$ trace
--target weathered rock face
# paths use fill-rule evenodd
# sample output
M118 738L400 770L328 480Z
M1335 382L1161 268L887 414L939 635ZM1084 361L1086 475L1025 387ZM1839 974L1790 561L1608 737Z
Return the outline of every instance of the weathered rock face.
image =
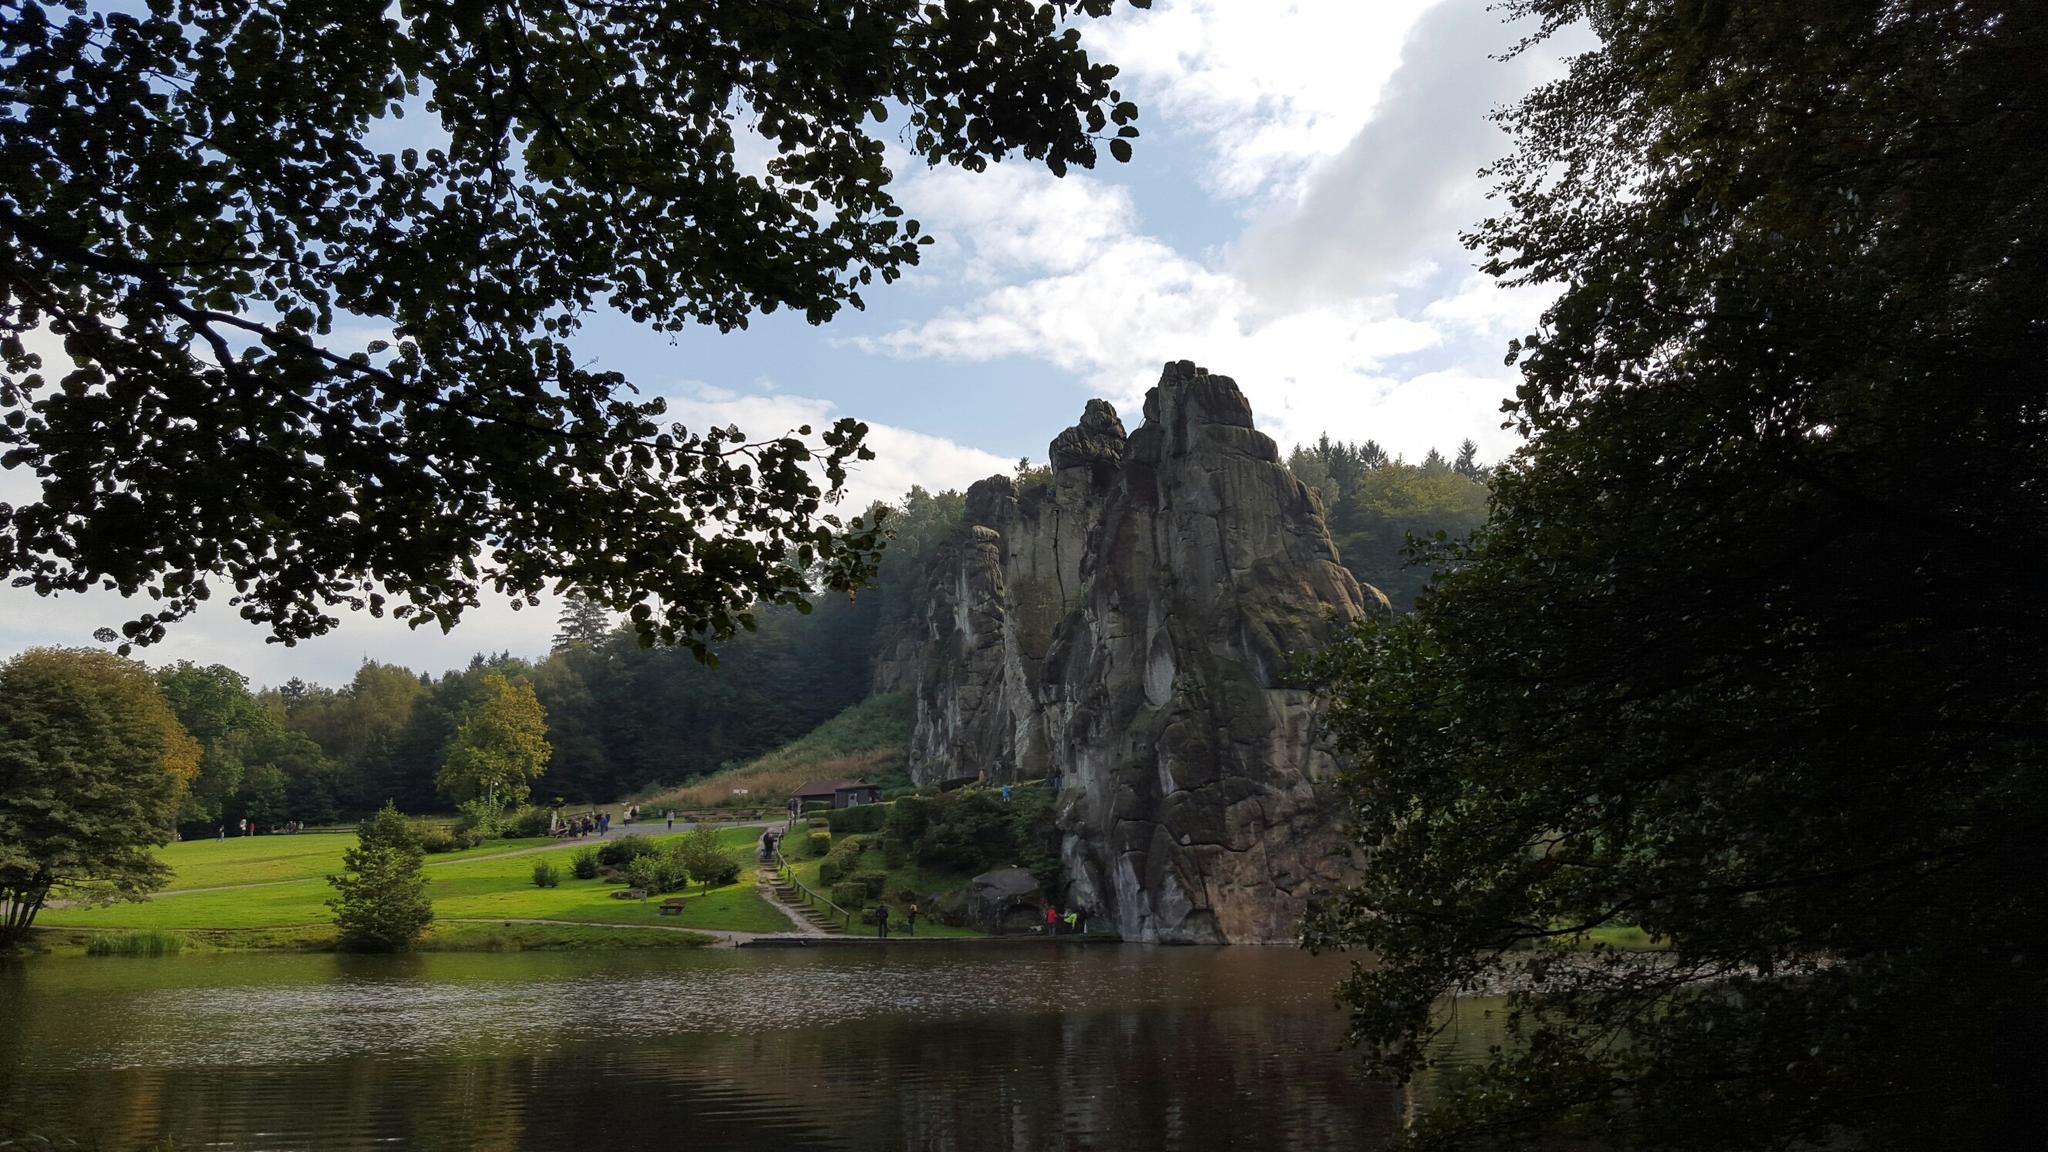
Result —
M934 560L920 629L897 640L878 666L878 691L914 690L917 702L911 770L921 782L986 772L998 780L1052 776L1058 782L1068 890L1055 896L1113 918L1126 938L1183 943L1291 939L1308 894L1339 880L1350 865L1349 850L1317 785L1335 775L1336 763L1318 739L1310 694L1286 685L1293 660L1386 601L1339 566L1315 498L1285 468L1234 382L1182 362L1171 364L1145 401L1143 424L1127 435L1113 408L1099 399L1050 446L1051 480L990 478L969 489L965 527Z

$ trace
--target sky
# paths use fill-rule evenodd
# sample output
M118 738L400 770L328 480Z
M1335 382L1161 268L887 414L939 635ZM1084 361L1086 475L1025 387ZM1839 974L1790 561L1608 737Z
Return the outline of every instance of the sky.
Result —
M692 427L731 423L760 436L852 415L868 423L876 458L853 476L849 506L900 496L911 484L950 489L1036 459L1094 396L1111 400L1131 427L1164 362L1187 359L1238 381L1262 429L1287 448L1319 436L1374 440L1411 460L1471 437L1489 462L1514 448L1500 411L1514 379L1502 362L1507 339L1534 329L1546 293L1496 287L1458 237L1490 210L1480 169L1509 148L1489 114L1555 72L1561 45L1504 62L1498 57L1523 35L1480 0L1158 0L1081 26L1092 53L1121 67L1119 88L1142 108L1135 160L1059 177L1020 160L973 174L893 154L898 201L937 238L918 267L824 327L779 313L736 333L657 334L614 316L596 317L577 342L583 355L669 400L674 417ZM464 666L475 651L544 655L554 627L554 604L521 612L488 600L448 633L355 615L330 635L286 648L215 602L138 655L153 665L177 660L230 664L261 686L292 678L343 685L366 658L433 672ZM42 598L27 590L0 587L0 656L42 644L93 645L92 632L145 610L107 593ZM32 478L0 472L0 501L33 498Z

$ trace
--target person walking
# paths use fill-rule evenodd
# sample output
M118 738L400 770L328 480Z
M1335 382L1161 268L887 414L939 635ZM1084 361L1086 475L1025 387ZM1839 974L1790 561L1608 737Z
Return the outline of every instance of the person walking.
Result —
M1055 905L1049 904L1045 908L1044 927L1044 935L1051 936L1056 935L1058 920L1058 912Z
M666 817L666 830L672 832L674 825L674 814L673 810L667 810Z
M919 906L914 902L907 908L905 916L905 935L914 935L916 921L919 914Z
M875 921L878 928L878 937L884 940L888 938L889 916L889 907L885 904L878 904L875 913Z

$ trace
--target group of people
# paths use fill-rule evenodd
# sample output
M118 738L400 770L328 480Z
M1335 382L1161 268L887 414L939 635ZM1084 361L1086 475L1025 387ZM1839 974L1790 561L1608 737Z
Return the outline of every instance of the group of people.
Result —
M872 915L878 930L879 938L884 939L888 938L891 916L890 907L885 903L878 905ZM905 935L914 935L916 922L920 913L919 905L912 901L905 910L903 922Z
M1049 903L1045 908L1043 933L1048 936L1081 934L1085 932L1087 913L1083 908L1070 907L1063 917L1055 905Z
M259 822L243 818L236 823L238 837L260 834L262 830ZM272 834L294 834L303 830L303 822L294 820L280 822L272 827ZM228 825L222 822L217 829L217 838L224 841Z
M608 813L596 812L563 819L558 816L553 835L563 838L580 838L594 833L602 837L608 832L610 825L610 817Z

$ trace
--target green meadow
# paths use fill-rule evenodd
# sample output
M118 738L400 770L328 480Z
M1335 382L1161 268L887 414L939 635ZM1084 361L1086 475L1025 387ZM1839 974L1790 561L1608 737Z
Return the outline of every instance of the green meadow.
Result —
M622 885L602 879L579 880L572 877L571 856L588 841L525 851L551 841L500 841L463 852L428 857L427 875L437 923L426 947L526 948L701 943L705 938L674 932L634 932L635 941L612 940L599 925L766 933L792 931L790 921L758 894L753 864L758 828L721 829L721 842L743 869L737 882L705 893L695 886L678 895L687 901L680 915L660 915L661 896L642 901L612 898ZM319 947L332 916L325 902L333 893L324 876L340 869L342 850L354 842L352 835L303 835L176 843L160 851L177 873L170 888L149 901L98 908L50 908L37 919L41 928L131 932L169 931L194 934L199 941L229 946ZM562 875L558 888L539 888L531 882L536 862L551 861ZM565 921L594 927L508 923L524 920ZM462 921L493 921L490 933Z

